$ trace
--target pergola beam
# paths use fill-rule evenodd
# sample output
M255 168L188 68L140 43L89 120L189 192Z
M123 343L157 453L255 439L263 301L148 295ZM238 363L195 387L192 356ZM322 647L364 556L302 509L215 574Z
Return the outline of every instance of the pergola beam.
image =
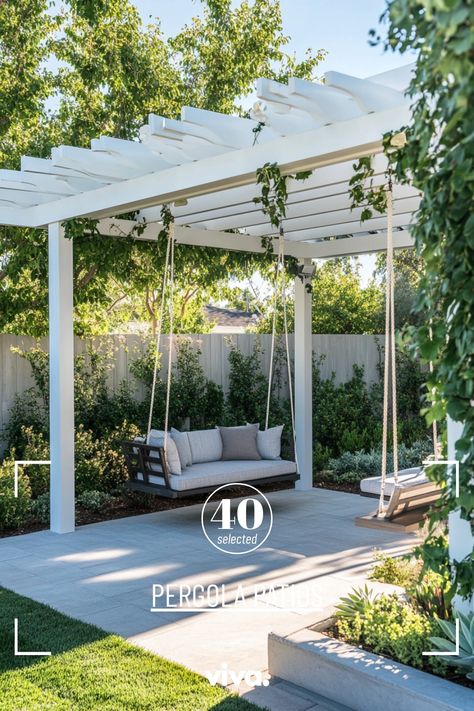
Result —
M316 242L297 242L285 241L285 254L301 259L308 258L327 258L360 254L382 251L386 250L386 236L384 232L376 234L366 234L331 240L323 240ZM175 236L177 243L188 245L221 249L228 251L239 251L261 253L265 252L260 237L175 225ZM129 220L106 218L99 222L98 229L101 234L116 237L128 237L139 223ZM135 238L140 241L156 241L162 228L161 223L148 223L141 234L137 234ZM395 249L408 248L413 247L413 239L408 230L404 229L393 233L393 243ZM273 242L274 254L278 252L278 241L274 238Z

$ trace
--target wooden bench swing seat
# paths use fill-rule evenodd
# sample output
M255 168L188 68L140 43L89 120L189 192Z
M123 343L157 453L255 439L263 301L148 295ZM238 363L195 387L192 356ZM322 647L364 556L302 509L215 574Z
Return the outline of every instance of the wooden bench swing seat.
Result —
M424 519L430 507L438 501L441 493L439 485L432 481L425 479L424 481L406 482L395 485L383 517L378 516L378 510L367 515L358 517L354 520L357 526L388 530L407 532L412 532L417 530Z
M215 483L209 483L205 486L187 487L179 490L172 485L178 479L183 481L186 476L186 471L180 477L171 475L167 464L163 447L135 441L123 441L121 445L129 475L129 479L126 485L128 489L165 498L174 499L185 498L211 492L220 485L227 483L216 477ZM244 483L256 486L263 484L267 484L283 482L296 482L300 477L296 471L288 471L284 473L267 475L262 470L262 475L252 479L246 477L240 482L237 478L231 483L235 484ZM278 464L288 464L287 470L295 469L294 463L279 460ZM210 466L217 464L217 462L211 462ZM267 460L267 465L272 463Z

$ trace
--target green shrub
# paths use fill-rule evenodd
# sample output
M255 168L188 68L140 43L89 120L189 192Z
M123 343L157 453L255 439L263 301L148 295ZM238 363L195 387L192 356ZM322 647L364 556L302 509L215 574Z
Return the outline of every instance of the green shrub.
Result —
M421 669L425 663L429 664L436 673L445 673L446 666L439 659L422 657L422 652L431 649L430 639L436 628L436 623L410 604L404 602L396 595L388 595L382 594L371 603L365 606L362 612L356 612L350 617L338 617L335 624L337 635L348 642L365 647L377 654L382 654L400 662Z
M82 424L76 428L75 435L75 490L77 495L85 491L95 489L102 490L104 486L104 476L105 462L100 441L95 439L93 433L89 430L85 430Z
M345 452L360 452L367 453L379 450L382 434L383 370L381 361L379 367L379 380L369 385L364 382L364 369L357 365L353 365L353 376L348 381L336 384L334 372L329 379L322 380L320 368L324 356L313 361L313 420L314 446L319 447L315 459L316 471L326 469L330 459L338 458ZM420 413L420 398L423 375L419 366L401 352L397 352L398 411L399 441L410 447L418 440L422 441L428 437L426 424ZM380 466L375 464L373 473L378 473Z
M49 444L41 433L40 433L30 426L21 428L21 433L25 443L23 451L23 458L26 460L39 460L48 461L50 457L49 452ZM30 482L32 499L35 499L42 494L49 492L50 470L50 465L28 465L27 471Z
M33 432L42 433L47 439L49 432L49 417L47 405L40 397L37 388L31 387L22 393L15 396L12 407L9 412L8 419L5 429L5 439L7 443L7 447L9 451L16 450L19 456L24 457L25 448L28 443L25 427L30 428Z
M416 583L419 577L421 566L421 562L405 557L393 557L377 550L374 555L375 563L370 575L370 579L384 583L398 585L406 588L408 585Z
M114 493L120 490L127 478L127 472L124 458L120 450L120 442L125 439L132 439L140 434L138 426L124 422L113 430L104 434L103 438L96 438L90 430L85 430L81 424L76 428L75 437L75 488L77 494L92 490L97 490ZM42 434L33 432L28 428L24 428L28 439L28 459L49 459L49 446ZM49 491L49 466L45 467L31 465L31 477L35 484L36 497Z
M100 511L105 506L109 505L114 502L114 497L105 492L94 490L89 491L85 491L76 498L76 504L81 507L93 511Z
M111 366L111 352L97 351L90 345L84 353L76 356L74 366L75 390L75 424L91 431L93 436L98 437L120 425L125 420L138 423L142 414L139 403L135 401L131 385L124 380L114 394L107 391L107 376ZM47 354L38 346L27 351L15 350L19 355L27 360L31 366L35 385L15 398L6 429L6 435L8 450L15 449L21 458L33 458L25 455L25 451L28 447L39 448L39 443L31 442L32 436L41 434L46 442L49 438L48 389L49 367Z
M125 421L107 434L101 439L96 440L94 447L97 460L101 462L100 471L100 481L95 481L89 489L105 491L115 495L122 492L124 482L127 480L128 476L125 460L120 448L120 443L124 440L130 440L140 435L141 431L137 425ZM87 489L80 488L82 491Z
M262 370L261 359L262 351L257 343L249 355L244 354L232 345L229 355L229 387L226 404L226 420L228 424L237 425L247 422L253 422L264 423L265 421L268 381Z
M50 495L47 491L46 493L40 494L36 500L31 501L31 512L34 517L39 521L44 524L48 524L50 520Z
M0 465L0 530L7 530L17 528L23 525L27 518L30 508L31 490L28 476L20 471L18 477L18 498L14 494L14 463L12 458Z
M204 427L214 427L221 424L224 420L225 402L224 392L221 386L210 380L207 379L203 400Z
M378 433L381 420L374 408L370 392L367 388L363 377L364 371L362 367L354 365L352 379L336 385L334 372L329 379L323 380L321 376L320 367L322 359L313 361L313 433L314 439L329 450L330 456L334 457L345 451L353 451L373 447L378 440Z
M76 497L76 505L95 512L100 511L103 507L113 503L114 497L107 493L101 491L92 490L85 491ZM31 505L30 510L32 515L39 521L44 524L48 524L50 519L50 497L49 493L43 493L35 500L31 501Z
M451 617L452 611L451 604L455 589L452 585L450 569L446 569L445 575L442 575L431 570L424 572L421 578L407 585L407 593L412 601L422 610L431 617L435 617L443 619L447 619Z
M369 452L360 451L354 452L345 452L340 457L329 459L328 468L332 473L330 478L337 483L349 474L355 482L367 477L380 475L382 458L380 449L373 449ZM421 466L422 462L432 450L431 440L427 439L408 447L401 443L398 448L399 469ZM393 454L389 451L387 459L388 472L393 469Z
M313 471L315 475L320 472L326 468L331 457L331 453L328 447L324 445L318 441L313 441Z
M191 429L210 427L222 423L224 408L224 394L220 386L206 378L199 360L201 351L186 338L181 338L177 340L176 359L172 367L170 398L169 426L182 428L189 418ZM134 376L144 384L147 394L143 402L138 407L138 415L136 419L126 418L139 424L145 430L148 420L155 356L154 344L132 362L130 369ZM166 384L158 377L156 384L152 421L155 428L163 429L165 417Z
M430 570L424 570L421 560L412 556L392 557L381 552L376 552L374 556L376 562L370 574L370 579L385 583L398 585L405 588L408 597L412 603L429 616L445 619L451 617L451 605L453 593L449 569L442 575Z

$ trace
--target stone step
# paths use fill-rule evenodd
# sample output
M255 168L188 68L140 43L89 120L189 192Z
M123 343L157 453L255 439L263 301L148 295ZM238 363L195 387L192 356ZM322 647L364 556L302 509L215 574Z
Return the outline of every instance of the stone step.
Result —
M308 690L289 682L273 676L269 681L269 685L256 687L246 690L240 689L240 695L247 700L269 711L354 711L349 708Z

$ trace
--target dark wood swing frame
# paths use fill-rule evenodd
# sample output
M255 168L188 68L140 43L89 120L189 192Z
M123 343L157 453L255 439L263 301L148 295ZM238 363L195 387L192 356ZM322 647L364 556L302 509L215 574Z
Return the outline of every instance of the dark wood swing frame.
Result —
M197 487L184 490L176 490L171 487L171 481L169 469L167 464L163 447L136 441L126 440L121 442L121 448L125 459L129 477L126 488L143 493L150 494L172 499L184 498L212 492L219 484L213 486ZM275 475L246 481L240 483L253 485L277 483L282 482L297 482L301 476L297 473ZM150 476L164 478L164 484L158 484L150 480ZM157 471L156 467L160 467L161 471Z

